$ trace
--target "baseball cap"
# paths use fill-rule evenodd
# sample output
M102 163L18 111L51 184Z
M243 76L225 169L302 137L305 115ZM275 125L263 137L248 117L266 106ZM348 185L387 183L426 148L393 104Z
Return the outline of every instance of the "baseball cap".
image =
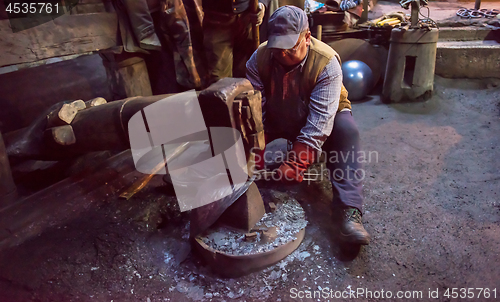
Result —
M268 41L267 48L289 49L294 47L299 39L300 33L309 28L309 26L306 14L303 10L295 6L286 5L279 8L272 14L268 22Z

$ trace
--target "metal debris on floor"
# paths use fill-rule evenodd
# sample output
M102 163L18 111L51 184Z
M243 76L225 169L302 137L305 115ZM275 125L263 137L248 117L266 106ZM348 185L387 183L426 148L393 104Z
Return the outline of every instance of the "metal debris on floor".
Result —
M260 222L258 222L250 234L244 234L224 226L219 227L208 231L202 238L203 242L212 248L231 255L247 255L260 253L269 251L277 247L296 239L296 234L307 225L304 211L298 202L294 198L290 198L277 204L275 211L264 215ZM252 232L255 236L251 236Z

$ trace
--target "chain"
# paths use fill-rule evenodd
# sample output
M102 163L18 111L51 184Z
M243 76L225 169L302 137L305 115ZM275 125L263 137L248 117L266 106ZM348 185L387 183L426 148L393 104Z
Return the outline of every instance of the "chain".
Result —
M464 18L481 18L483 17L488 18L492 18L499 14L500 11L496 9L490 9L492 10L484 9L477 10L475 9L471 9L461 8L457 11L456 15L461 17Z

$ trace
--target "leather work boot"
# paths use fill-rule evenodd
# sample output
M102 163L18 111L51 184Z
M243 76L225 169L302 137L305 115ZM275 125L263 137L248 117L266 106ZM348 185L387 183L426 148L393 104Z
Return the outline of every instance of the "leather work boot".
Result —
M362 224L361 213L358 209L350 207L344 210L344 216L340 228L341 237L344 241L357 244L364 245L368 245L370 241L370 236L363 226Z

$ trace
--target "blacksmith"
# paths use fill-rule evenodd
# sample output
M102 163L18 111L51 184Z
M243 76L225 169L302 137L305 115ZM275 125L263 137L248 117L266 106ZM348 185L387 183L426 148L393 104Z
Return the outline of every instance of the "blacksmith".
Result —
M294 144L278 171L279 178L285 182L300 182L305 178L303 174L310 165L315 162L322 151L326 152L326 158L334 193L332 205L334 213L340 214L339 228L341 237L344 241L364 245L369 244L370 238L362 223L362 166L355 156L347 156L353 152L357 155L360 148L359 132L351 112L351 104L347 98L347 92L343 86L340 58L336 52L326 44L312 37L305 11L294 6L283 6L276 10L270 18L268 25L268 41L260 46L253 54L247 63L247 77L256 89L261 91L265 134L268 142L278 138L285 138Z

